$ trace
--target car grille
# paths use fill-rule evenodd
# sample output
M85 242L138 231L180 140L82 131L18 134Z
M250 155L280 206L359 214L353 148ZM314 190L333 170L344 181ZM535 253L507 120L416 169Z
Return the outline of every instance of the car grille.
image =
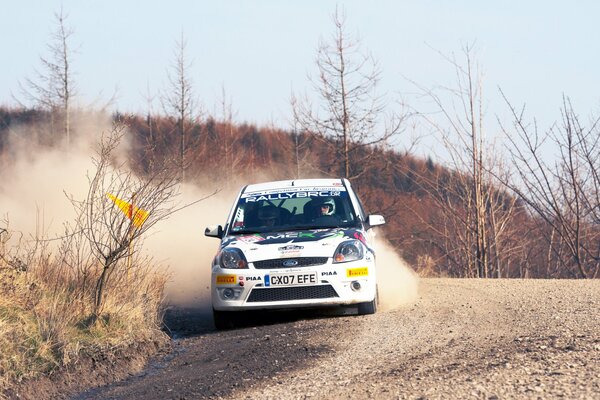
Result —
M303 286L289 287L267 288L257 288L253 289L247 301L248 302L265 302L282 301L297 300L318 299L339 297L334 288L330 285L320 285L318 286Z
M281 268L300 267L304 267L320 265L327 263L328 257L299 257L297 258L287 258L266 260L256 261L253 264L256 269L274 269ZM283 265L284 261L295 260L299 264L291 266L287 266Z

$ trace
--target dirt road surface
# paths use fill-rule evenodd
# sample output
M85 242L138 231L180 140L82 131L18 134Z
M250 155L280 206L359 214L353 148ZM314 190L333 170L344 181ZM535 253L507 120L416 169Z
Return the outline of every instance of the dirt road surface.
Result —
M326 316L309 313L275 316L254 326L223 332L212 331L206 315L181 310L170 318L172 326L181 337L175 341L174 352L155 362L142 373L116 384L77 395L74 399L193 399L212 398L235 399L339 399L353 398L460 399L600 399L600 281L540 280L481 280L421 279L418 298L412 305L367 316Z

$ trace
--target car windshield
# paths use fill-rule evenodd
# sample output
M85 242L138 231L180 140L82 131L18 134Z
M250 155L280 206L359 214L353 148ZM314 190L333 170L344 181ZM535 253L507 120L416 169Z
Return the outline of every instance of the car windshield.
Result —
M240 234L317 229L358 227L358 222L347 192L344 187L334 187L332 188L295 188L243 194L236 207L230 227L230 234Z

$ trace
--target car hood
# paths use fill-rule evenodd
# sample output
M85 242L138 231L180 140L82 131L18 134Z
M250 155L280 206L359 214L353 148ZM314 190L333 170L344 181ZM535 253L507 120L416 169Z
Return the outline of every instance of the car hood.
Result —
M234 235L223 238L222 247L237 247L243 251L249 263L259 260L293 257L313 257L318 256L332 257L335 250L341 241L352 239L358 239L368 247L364 231L360 229L334 228L336 229L324 229L266 233L246 235Z

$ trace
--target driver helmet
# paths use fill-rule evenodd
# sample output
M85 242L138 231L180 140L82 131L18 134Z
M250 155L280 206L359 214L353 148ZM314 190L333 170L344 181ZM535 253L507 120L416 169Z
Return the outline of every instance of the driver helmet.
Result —
M320 214L323 215L327 215L329 216L334 214L335 212L335 203L333 199L334 198L326 198L319 204L320 210ZM327 207L327 210L324 209Z

